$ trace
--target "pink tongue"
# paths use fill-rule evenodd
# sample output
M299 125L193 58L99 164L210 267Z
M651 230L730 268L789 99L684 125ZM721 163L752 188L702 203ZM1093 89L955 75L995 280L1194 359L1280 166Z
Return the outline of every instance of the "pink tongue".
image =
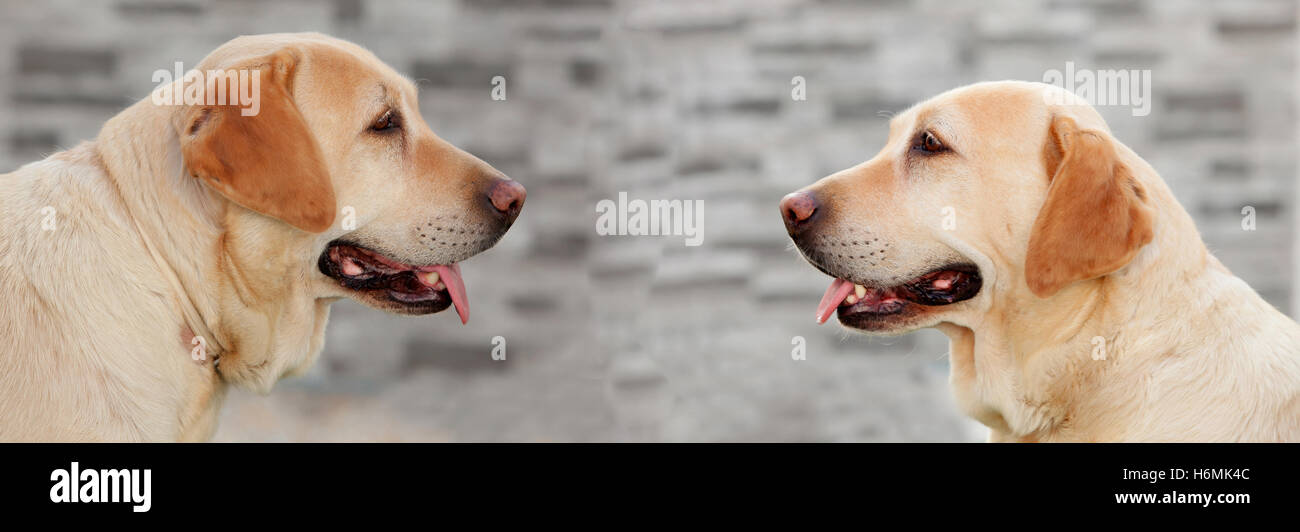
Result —
M449 266L443 265L436 265L431 268L438 274L440 279L446 286L456 310L463 324L467 323L469 316L469 306L465 286L461 276L459 264L453 264Z
M816 314L816 320L818 324L824 323L837 308L848 296L854 289L854 285L846 280L840 279L835 279L825 293L818 306Z

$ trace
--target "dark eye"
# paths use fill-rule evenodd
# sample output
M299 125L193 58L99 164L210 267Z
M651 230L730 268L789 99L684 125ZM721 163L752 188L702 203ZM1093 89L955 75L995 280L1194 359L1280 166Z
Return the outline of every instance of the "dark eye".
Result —
M918 138L912 149L923 151L929 153L938 153L948 150L933 133L925 130Z
M371 124L370 130L380 132L394 130L400 127L399 119L394 111L390 110L384 113Z

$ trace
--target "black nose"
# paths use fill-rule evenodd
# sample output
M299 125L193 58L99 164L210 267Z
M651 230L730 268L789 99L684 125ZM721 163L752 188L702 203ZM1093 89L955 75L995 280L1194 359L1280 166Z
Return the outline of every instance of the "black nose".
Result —
M487 195L494 210L506 219L506 223L512 223L517 217L521 210L527 195L526 190L522 185L512 179L499 179L490 184L487 190Z
M812 192L806 191L799 191L786 195L780 202L781 213L788 232L792 235L805 229L811 225L813 217L818 211L818 202Z

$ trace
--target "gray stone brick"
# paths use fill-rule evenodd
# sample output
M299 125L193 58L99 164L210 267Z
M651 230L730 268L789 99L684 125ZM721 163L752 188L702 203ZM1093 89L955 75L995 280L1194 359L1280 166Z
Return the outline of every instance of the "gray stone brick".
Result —
M11 151L18 154L37 156L53 153L59 144L59 135L57 131L43 130L24 130L11 133L8 144Z
M171 16L190 17L201 15L204 11L204 6L201 2L187 1L143 0L119 1L114 8L121 16L130 17L167 17Z
M65 46L25 45L18 49L18 70L20 74L55 74L63 76L111 76L116 72L117 55L111 50L69 47Z
M411 73L414 78L425 81L434 88L481 89L486 96L491 86L491 81L496 75L504 76L509 81L513 79L511 65L503 62L491 62L473 58L452 58L448 59L417 59L411 67Z

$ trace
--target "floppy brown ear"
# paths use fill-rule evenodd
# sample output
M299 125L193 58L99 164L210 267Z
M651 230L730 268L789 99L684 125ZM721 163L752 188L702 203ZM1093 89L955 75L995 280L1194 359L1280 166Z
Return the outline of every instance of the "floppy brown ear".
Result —
M244 116L241 105L196 105L187 110L181 134L182 152L187 172L241 206L281 220L302 230L316 233L323 232L331 226L335 217L336 203L334 191L319 148L292 97L292 79L297 59L289 51L280 51L249 63L244 67L259 75L258 100L256 115ZM235 91L231 88L229 100L204 99L206 103L232 101Z
M1107 132L1080 129L1073 118L1056 117L1050 129L1046 161L1059 160L1050 184L1047 198L1040 210L1032 228L1025 265L1026 280L1031 290L1040 297L1049 297L1070 283L1099 277L1123 268L1153 237L1153 215L1144 190L1130 171L1120 160Z

